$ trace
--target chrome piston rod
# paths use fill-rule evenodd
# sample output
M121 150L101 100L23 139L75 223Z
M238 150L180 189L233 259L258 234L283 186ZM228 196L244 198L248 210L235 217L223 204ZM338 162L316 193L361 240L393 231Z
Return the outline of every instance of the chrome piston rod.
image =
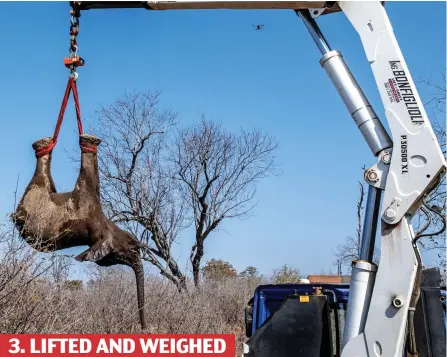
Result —
M383 150L393 146L392 141L372 107L347 66L340 52L332 50L324 37L315 21L307 10L296 11L297 15L301 18L323 56L320 60L320 64L324 68L342 99L349 112L365 139L373 154L376 156Z
M359 260L352 261L352 267L350 293L346 318L346 323L344 331L342 346L343 347L352 339L364 331L365 324L375 281L375 276L377 271L377 267L373 262L375 242L380 205L382 191L374 186L369 186L363 224Z
M323 56L320 60L320 64L325 70L336 88L351 116L360 130L373 154L377 157L380 152L393 146L392 141L366 97L347 66L340 52L332 50L324 37L315 21L308 11L302 10L295 13L301 18ZM363 332L373 290L377 268L373 262L373 258L381 195L381 190L373 186L369 187L363 227L359 260L352 261L351 287L342 346L344 347L351 339Z
M380 205L382 190L379 189L373 186L369 186L368 190L366 207L365 210L364 221L362 229L362 234L359 259L370 262L374 261L373 260L376 234L378 222Z

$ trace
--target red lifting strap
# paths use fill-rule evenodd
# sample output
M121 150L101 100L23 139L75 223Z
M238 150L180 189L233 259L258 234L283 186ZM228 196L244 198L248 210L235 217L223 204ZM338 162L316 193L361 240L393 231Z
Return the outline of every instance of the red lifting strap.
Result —
M57 143L58 137L62 123L70 94L71 90L73 93L73 95L76 112L79 135L81 136L83 133L79 100L76 82L73 77L69 77L62 103L59 114L54 133L50 144L35 151L36 157L40 157L45 155L51 152ZM86 143L81 145L81 150L84 152L96 152L96 147L92 147Z

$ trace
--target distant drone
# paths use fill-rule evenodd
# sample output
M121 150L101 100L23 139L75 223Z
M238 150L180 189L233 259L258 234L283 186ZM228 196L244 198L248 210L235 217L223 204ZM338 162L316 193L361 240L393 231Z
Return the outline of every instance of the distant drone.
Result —
M264 29L264 25L263 24L259 24L257 25L253 25L253 28L256 30L254 31L258 31Z

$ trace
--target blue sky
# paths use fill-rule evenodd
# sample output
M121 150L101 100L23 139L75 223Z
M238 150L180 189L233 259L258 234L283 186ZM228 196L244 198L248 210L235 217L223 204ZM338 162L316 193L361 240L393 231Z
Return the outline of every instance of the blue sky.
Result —
M236 11L220 10L151 12L143 10L97 10L82 13L79 40L80 55L86 59L86 66L80 69L79 90L84 127L93 123L99 103L108 104L125 91L163 89L163 103L179 113L183 124L192 123L204 112L211 119L221 120L230 131L256 126L275 136L279 144L277 160L284 175L263 180L258 189L256 215L248 220L228 221L207 240L205 259L218 258L230 261L239 270L251 264L266 274L283 264L294 265L305 274L331 270L334 247L355 232L358 190L357 181L362 178L361 166L374 164L374 158L319 63L320 54L299 18L290 10ZM62 61L68 50L69 2L0 3L0 72L1 130L2 174L0 178L0 214L2 219L12 208L17 175L20 175L18 190L20 196L33 173L35 161L31 144L39 138L52 135L67 77ZM387 2L386 8L413 78L432 78L439 81L445 66L445 2ZM385 120L377 88L357 34L342 13L323 17L319 23L332 48L340 51L382 120ZM77 169L69 160L66 152L78 149L74 108L70 103L54 155L53 174L59 192L71 190L77 177ZM184 267L192 238L186 231L175 251ZM429 88L417 85L423 99L429 99ZM265 24L264 31L253 31L254 24Z

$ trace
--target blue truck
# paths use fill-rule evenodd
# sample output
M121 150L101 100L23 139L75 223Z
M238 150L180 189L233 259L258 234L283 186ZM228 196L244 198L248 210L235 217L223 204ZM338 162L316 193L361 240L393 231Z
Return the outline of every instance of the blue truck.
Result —
M247 341L244 345L243 352L244 357L293 357L306 356L336 357L341 355L343 331L349 297L350 283L309 283L307 284L288 284L262 285L257 287L245 310L245 324ZM445 357L446 345L445 333L446 329L446 288L440 286L438 269L425 269L423 273L423 279L421 283L421 295L415 313L415 328L419 357Z

